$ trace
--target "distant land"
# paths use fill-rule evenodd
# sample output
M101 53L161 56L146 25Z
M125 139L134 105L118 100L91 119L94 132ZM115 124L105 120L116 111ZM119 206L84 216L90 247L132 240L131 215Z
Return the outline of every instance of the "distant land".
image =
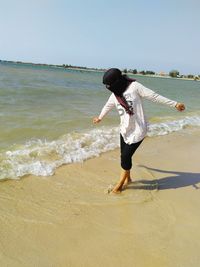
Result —
M104 71L107 69L93 68L86 67L80 66L76 66L65 64L59 65L53 64L37 63L28 62L16 61L0 60L0 63L18 64L29 65L37 66L54 67L65 68L74 69L87 70L100 71Z
M153 71L146 70L128 69L124 68L126 69L121 69L122 72L126 74L143 75L153 77L173 78L183 79L190 80L200 81L200 75L195 75L191 74L185 75L181 75L178 70L172 70L168 73L161 71L158 73L157 73ZM0 60L0 64L1 63L18 64L25 65L39 66L60 68L69 69L79 70L86 71L95 71L104 72L108 69L101 68L97 68L91 67L93 68L81 66L76 66L68 64L57 65L53 64L37 63L28 62L16 61Z

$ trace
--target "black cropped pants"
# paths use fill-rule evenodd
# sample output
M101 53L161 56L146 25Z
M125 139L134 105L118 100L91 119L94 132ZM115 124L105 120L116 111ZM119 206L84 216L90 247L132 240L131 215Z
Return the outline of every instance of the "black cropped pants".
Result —
M130 145L125 143L123 138L121 134L120 135L120 141L121 157L121 167L125 170L130 170L132 167L132 157L135 152L144 139L136 143L134 143Z

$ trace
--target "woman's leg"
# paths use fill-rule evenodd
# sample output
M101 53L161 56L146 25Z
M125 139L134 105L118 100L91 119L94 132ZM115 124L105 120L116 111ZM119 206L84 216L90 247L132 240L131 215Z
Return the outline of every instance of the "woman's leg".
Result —
M129 179L130 175L130 170L126 170L122 169L121 170L120 180L119 181L113 189L112 192L115 193L120 193L124 184L127 179Z
M130 170L129 170L125 181L124 185L127 185L132 182L132 180L130 174Z
M121 157L121 166L122 168L119 182L117 184L112 191L114 193L120 193L125 182L125 184L127 184L132 181L131 180L130 176L130 172L132 165L132 157L134 153L142 142L143 140L137 143L136 143L129 145L125 143L122 136L120 136Z

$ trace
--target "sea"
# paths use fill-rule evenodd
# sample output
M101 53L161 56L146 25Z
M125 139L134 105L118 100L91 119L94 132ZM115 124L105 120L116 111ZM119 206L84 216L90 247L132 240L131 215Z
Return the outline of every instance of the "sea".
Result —
M40 66L31 64L0 62L0 123L1 127L0 134L0 180L7 179L19 179L25 175L48 176L53 175L56 169L61 165L82 162L93 157L97 157L102 153L119 147L119 116L115 108L104 118L100 124L94 125L92 121L93 117L98 116L111 93L102 84L103 72L97 71L77 70L51 66ZM149 122L148 136L151 137L171 134L178 131L182 133L187 130L192 136L193 131L200 128L200 82L196 81L171 78L151 77L136 75L129 75L145 86L168 98L185 103L187 109L183 112L179 112L170 107L144 100L145 112Z

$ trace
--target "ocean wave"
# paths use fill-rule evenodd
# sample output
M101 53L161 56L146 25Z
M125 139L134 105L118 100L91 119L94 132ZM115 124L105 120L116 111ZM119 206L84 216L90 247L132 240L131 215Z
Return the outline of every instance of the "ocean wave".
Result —
M86 133L74 133L68 134L57 140L53 141L31 140L17 149L8 151L0 155L1 162L0 163L0 179L7 179L5 178L17 179L25 175L30 174L38 176L46 176L53 175L56 168L62 165L76 162L80 162L90 158L100 155L100 153L112 150L119 145L118 129L117 127L110 129L102 127L98 129L94 129Z
M176 120L168 120L164 122L154 123L149 125L148 134L147 134L149 137L156 136L164 135L169 134L173 132L179 131L185 128L190 126L199 127L200 125L200 117L198 116L186 116L186 117Z
M59 139L54 141L40 140L31 140L23 145L0 154L0 179L18 179L25 175L32 174L38 176L49 176L54 174L56 168L62 165L77 162L81 162L87 159L98 156L102 153L119 147L119 127L98 127L83 133L84 132L66 134ZM189 116L178 120L169 120L164 122L154 123L149 125L148 135L149 137L169 134L173 132L180 131L185 128L191 126L200 126L200 116Z

